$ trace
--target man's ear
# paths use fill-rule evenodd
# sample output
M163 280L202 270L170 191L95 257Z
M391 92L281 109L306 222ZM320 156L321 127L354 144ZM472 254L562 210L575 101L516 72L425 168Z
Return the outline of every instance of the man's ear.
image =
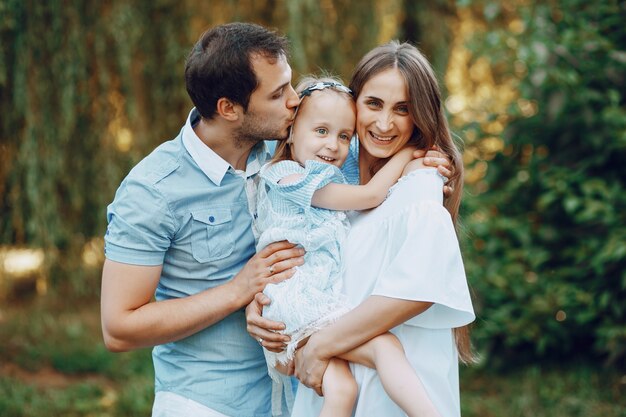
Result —
M240 105L233 102L227 98L223 97L217 101L216 106L216 111L218 115L229 121L233 122L238 120L243 114L243 107Z

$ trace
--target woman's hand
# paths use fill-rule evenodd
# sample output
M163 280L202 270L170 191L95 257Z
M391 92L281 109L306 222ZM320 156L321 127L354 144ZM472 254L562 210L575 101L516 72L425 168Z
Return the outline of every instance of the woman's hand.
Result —
M246 308L246 313L247 331L250 335L253 338L268 350L278 353L284 350L287 343L291 338L278 332L285 329L285 324L266 319L262 317L262 312L263 306L270 304L270 299L262 293L258 293Z
M295 356L295 376L299 379L301 383L308 387L313 389L319 396L323 396L322 387L322 382L324 374L329 363L330 358L321 357L316 340L316 333L309 338L307 343L301 348L296 351Z

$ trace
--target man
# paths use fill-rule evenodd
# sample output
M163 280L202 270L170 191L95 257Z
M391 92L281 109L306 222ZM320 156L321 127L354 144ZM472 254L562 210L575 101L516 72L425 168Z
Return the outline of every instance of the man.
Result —
M256 175L268 156L263 140L286 139L299 100L291 85L291 69L287 61L287 40L258 25L234 23L216 27L204 33L189 55L185 71L187 91L195 105L178 137L161 145L135 167L121 184L107 212L109 224L105 239L106 260L103 268L101 309L103 334L106 346L114 352L153 346L156 393L152 416L270 416L271 385L260 344L247 335L243 308L270 282L278 282L291 276L293 267L303 263L303 251L286 242L274 243L255 255L255 238L252 222L255 213Z

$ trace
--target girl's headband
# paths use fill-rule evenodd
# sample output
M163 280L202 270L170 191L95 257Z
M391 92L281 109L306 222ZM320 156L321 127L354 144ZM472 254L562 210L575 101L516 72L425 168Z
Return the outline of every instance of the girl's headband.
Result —
M352 91L347 87L340 83L336 82L329 82L323 81L325 82L318 82L309 86L302 91L299 96L301 99L306 96L310 96L313 91L319 90L323 90L327 88L332 88L337 90L348 94L352 96Z
M299 97L301 100L305 97L310 96L313 91L319 90L323 90L327 88L331 88L349 95L352 97L353 95L351 90L347 87L340 83L332 81L330 82L324 81L315 83L307 87L301 92L300 91ZM292 138L293 134L293 124L290 128L289 136L286 142L289 144L293 142ZM294 119L296 118L300 105L296 109L294 115Z

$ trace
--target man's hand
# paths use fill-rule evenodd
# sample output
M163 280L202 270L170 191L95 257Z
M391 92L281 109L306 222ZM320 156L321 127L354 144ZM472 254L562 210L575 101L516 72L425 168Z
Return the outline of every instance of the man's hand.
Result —
M263 306L270 304L270 299L262 293L258 293L247 307L246 312L247 330L250 335L254 339L267 349L273 352L279 353L285 349L286 344L290 339L290 337L277 332L284 330L285 326L283 323L272 321L262 317L262 312Z
M320 357L316 344L315 334L313 334L305 345L296 351L295 358L295 376L299 379L301 383L310 388L314 389L319 396L323 396L322 387L322 380L330 359L326 358Z
M289 278L295 273L294 267L304 264L304 249L286 241L282 241L273 243L267 246L250 259L242 269L233 279L229 284L240 296L244 305L250 303L256 294L262 292L267 284L272 283L277 283Z

